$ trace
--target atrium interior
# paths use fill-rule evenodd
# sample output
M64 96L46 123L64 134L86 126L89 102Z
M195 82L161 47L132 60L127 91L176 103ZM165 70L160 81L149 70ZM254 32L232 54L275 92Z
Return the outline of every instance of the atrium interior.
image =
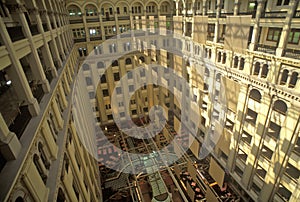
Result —
M0 0L0 183L0 201L105 201L119 202L200 201L300 201L300 0L129 0Z

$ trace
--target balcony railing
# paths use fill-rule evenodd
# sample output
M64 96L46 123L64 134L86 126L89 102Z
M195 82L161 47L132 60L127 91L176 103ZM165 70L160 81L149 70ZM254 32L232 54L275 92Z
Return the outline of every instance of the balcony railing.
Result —
M75 43L82 42L86 42L86 38L75 38L74 41Z
M246 12L239 12L239 15L251 15L253 19L254 18L256 17L256 11L248 11Z
M273 11L271 12L266 12L262 13L262 18L285 18L287 14L287 11Z
M99 22L99 17L97 16L89 16L91 17L87 17L86 20L87 23L95 22Z
M37 24L34 24L29 26L32 36L39 34L39 33L38 29Z
M115 18L113 17L103 17L102 21L103 19L103 22L108 21L115 21Z
M2 154L1 153L0 151L0 173L1 171L5 165L7 161L6 160Z
M47 70L46 72L45 70L45 75L47 79L49 82L50 84L53 79L53 76L51 70Z
M300 18L300 10L296 10L298 11L295 11L294 16L294 18Z
M213 41L214 37L215 36L207 36L207 40L209 41Z
M54 29L55 29L55 25L52 21L51 23L51 28Z
M271 54L275 54L276 50L276 47L275 46L271 46L262 44L257 44L257 51Z
M120 16L119 15L118 20L130 20L130 16Z
M298 49L286 49L285 52L284 56L287 57L296 59L300 59L300 50Z
M42 99L44 95L44 90L43 92L42 85L40 84L35 85L37 86L31 87L33 95L33 96L38 100L39 104Z
M89 38L91 39L89 40L93 41L102 40L102 37L100 36L94 36Z
M17 26L15 27L7 27L7 30L9 34L12 41L14 42L25 38L25 35L23 33L22 28L21 26Z
M16 118L14 119L13 123L9 126L9 130L15 133L19 139L20 139L25 129L32 117L28 109L28 106L20 106L19 108L20 112Z
M75 19L70 19L70 24L83 23L83 19L82 18L79 18Z
M208 13L208 17L211 18L216 18L216 13Z
M222 18L226 18L226 16L231 16L235 13L231 12L228 12L230 13L221 13L220 16Z
M48 23L44 23L42 24L43 28L44 32L50 31L49 30L47 24Z

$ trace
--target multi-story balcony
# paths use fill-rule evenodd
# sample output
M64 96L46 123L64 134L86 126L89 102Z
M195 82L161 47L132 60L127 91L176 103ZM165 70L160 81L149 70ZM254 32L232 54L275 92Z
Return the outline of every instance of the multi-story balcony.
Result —
M33 25L29 25L29 26L32 36L39 34L39 33L38 29L37 24L31 24Z
M22 29L22 26L15 26L13 27L7 27L7 30L9 34L12 41L13 42L20 40L25 38L25 36Z

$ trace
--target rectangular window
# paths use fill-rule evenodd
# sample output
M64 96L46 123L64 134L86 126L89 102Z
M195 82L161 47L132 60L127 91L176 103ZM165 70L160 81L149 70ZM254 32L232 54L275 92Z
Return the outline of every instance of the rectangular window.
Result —
M247 112L246 121L250 123L250 124L254 124L255 125L256 124L257 116L257 112L254 111L248 108Z
M292 194L288 189L281 184L279 184L278 191L277 190L277 195L285 201L289 201L290 198Z
M248 144L249 146L251 143L252 137L253 136L248 133L244 131L243 130L241 140Z
M95 97L95 93L93 92L89 92L89 97L90 99L94 99Z
M133 92L134 90L134 85L129 85L129 92Z
M109 93L107 89L103 90L102 90L104 98L105 97L109 96Z
M145 77L145 70L143 68L140 72L140 76L143 77Z
M106 77L104 74L103 77L102 75L100 81L101 79L101 83L106 83L107 82Z
M262 151L262 157L263 155L266 159L271 160L273 153L273 151L264 145L263 144Z
M92 79L89 77L84 78L86 79L86 84L89 85L87 86L92 85Z
M266 171L265 169L258 165L256 170L256 174L261 178L264 180L267 172Z
M119 73L114 73L114 81L119 81L120 79Z
M116 89L116 93L119 94L123 93L122 92L122 91L121 87L117 87Z
M277 42L280 38L281 33L281 29L277 28L269 28L267 38L268 41L273 41Z
M132 79L133 77L132 72L130 71L128 71L127 74L128 79Z
M289 34L288 43L294 44L298 44L299 43L300 33L300 29L292 29Z

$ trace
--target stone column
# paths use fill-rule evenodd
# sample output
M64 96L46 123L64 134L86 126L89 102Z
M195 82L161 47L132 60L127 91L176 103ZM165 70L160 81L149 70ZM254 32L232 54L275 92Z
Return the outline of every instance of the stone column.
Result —
M37 21L38 28L40 33L42 33L43 37L44 44L42 48L42 52L43 58L47 66L46 72L48 68L50 69L53 77L57 77L57 71L53 62L53 60L48 43L46 39L45 33L43 29L42 22L39 12L38 13L36 9L35 14ZM45 12L40 13L43 15L44 15L47 13Z
M86 42L90 42L90 35L86 20L86 14L84 13L82 14L84 27L85 28L86 38Z
M179 1L176 1L176 16L179 16Z
M215 30L213 42L216 43L218 42L219 34L219 20L221 12L221 0L217 0L217 4L216 17Z
M60 57L60 56L56 42L55 36L54 35L54 31L52 27L49 15L52 15L50 10L48 13L47 11L46 17L48 26L50 29L51 36L50 47L52 46L52 49L51 50L54 56L54 58L53 58L56 63L57 61L57 66L56 68L62 67L62 61Z
M64 120L62 118L61 113L60 111L57 103L56 100L53 100L52 102L52 106L54 113L54 115L56 119L58 126L59 129L62 129L63 127Z
M236 123L234 128L230 143L230 151L228 156L227 165L228 170L233 172L236 160L237 152L237 151L239 144L241 133L246 115L245 115L247 104L248 106L248 95L249 87L245 85L242 85L240 90L239 97L237 105L237 109L238 113L239 111L241 112L237 114L235 122Z
M105 40L106 39L104 26L103 25L103 18L101 17L103 17L101 12L100 10L99 15L100 28L101 32L102 40Z
M116 33L118 37L121 33L119 27L118 19L118 15L116 10L114 10L114 15L115 21Z
M66 59L66 55L68 51L65 40L63 37L63 33L64 31L62 27L61 18L61 7L56 3L58 2L54 1L53 2L52 6L50 1L49 3L53 9L51 9L57 11L54 13L55 15L53 18L55 22L55 26L58 34L57 34L59 41L60 44L62 48L63 53L62 54L63 59L64 61ZM60 29L60 33L59 31Z
M48 81L46 78L40 59L36 48L33 39L31 32L29 27L24 13L26 10L26 9L23 5L19 5L18 13L20 18L23 29L25 33L25 35L28 39L31 50L31 54L29 54L29 61L32 73L33 74L35 79L38 80L38 84L41 83L42 85L43 90L45 93L49 93L50 91L50 86ZM34 12L37 12L37 9L35 9Z
M289 4L290 9L288 10L287 15L285 19L284 25L282 30L278 46L276 50L276 56L280 57L284 55L284 51L286 48L288 43L288 39L291 28L291 22L293 18L296 9L297 9L299 2L299 0L291 0Z
M34 98L22 66L20 62L16 57L16 53L9 35L7 31L6 27L1 17L0 18L0 30L2 37L4 43L6 47L10 57L12 65L8 68L6 69L10 79L12 80L13 86L17 94L18 98L22 101L24 101L24 104L28 104L28 107L30 112L32 116L36 116L39 114L40 108L38 103L36 99Z
M7 161L16 159L22 147L19 140L16 135L16 134L10 131L9 130L3 118L1 112L0 115L0 149L1 153Z
M67 99L66 101L66 96L64 90L62 86L62 84L58 86L60 94L62 101L63 107L66 108L68 104Z
M203 2L203 10L202 15L205 16L207 12L207 0L203 0L202 4Z
M234 16L237 16L239 13L240 8L241 0L235 0L234 3Z
M53 13L50 13L50 15L52 19L54 26L54 28L52 29L56 30L57 36L57 42L55 38L53 39L55 39L54 42L57 43L58 43L58 50L59 48L58 52L60 53L59 57L61 60L65 60L66 58L66 56L65 56L62 44L61 39L58 33L57 22L56 23L55 13L51 12Z
M259 29L261 15L264 9L265 0L258 0L257 2L258 4L256 12L255 23L253 29L253 31L250 46L249 44L249 49L250 51L254 51L257 45L259 38L258 40L260 29L260 27Z
M273 100L272 96L265 92L262 98L260 105L260 111L257 117L255 130L253 134L251 145L252 145L250 154L248 154L248 156L244 173L242 180L242 183L247 187L249 187L253 178L256 173L256 168L261 152L262 146L267 130L270 121L271 111L273 107Z
M296 90L299 90L300 88L300 75L298 75L297 80L295 87Z

